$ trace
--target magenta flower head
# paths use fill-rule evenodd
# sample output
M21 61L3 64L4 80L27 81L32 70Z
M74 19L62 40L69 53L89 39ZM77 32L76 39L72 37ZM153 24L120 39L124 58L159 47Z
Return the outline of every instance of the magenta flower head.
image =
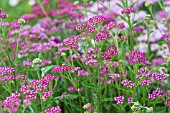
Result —
M109 23L104 25L104 27L106 30L110 30L118 23L114 22L109 22Z
M4 19L7 18L8 18L8 14L7 14L3 12L2 13L2 9L0 9L0 18Z
M98 42L104 40L106 40L109 36L110 35L108 31L100 30L100 32L95 36L94 40L96 40Z
M61 109L59 106L54 106L56 107L49 108L45 110L42 112L40 113L61 113L62 110Z
M12 93L11 95L6 98L7 99L3 101L3 106L8 109L10 113L14 113L17 112L21 102L20 95L20 93L16 92Z
M165 73L161 72L156 72L151 75L158 81L162 81L166 80L167 77Z
M126 28L125 27L124 23L119 23L118 26L120 29Z
M52 70L52 72L58 72L71 71L74 69L70 66L62 65L64 66L55 66Z
M170 109L170 102L166 100L165 103Z
M159 88L155 89L157 90L152 91L152 93L148 95L148 99L149 98L153 100L157 99L156 98L156 97L160 98L164 97L163 90Z
M163 40L169 36L169 34L168 33L164 33L164 35L163 33L161 39Z
M77 91L75 87L71 85L68 89L68 91L74 92L78 92Z
M127 99L129 104L130 103L134 100L132 99L134 98L130 97Z
M131 50L133 51L129 52L129 54L128 58L129 62L131 65L139 63L142 63L147 64L148 60L148 58L143 54L145 53L142 53L136 50Z
M48 92L43 92L42 95L42 99L45 100L53 94L51 91L46 91Z
M128 39L128 37L126 36L121 36L121 40L124 41Z
M5 74L14 72L14 68L10 67L6 67L8 66L4 67L0 67L0 76L2 75L6 75Z
M107 50L104 52L106 52L102 57L106 60L111 60L111 57L118 54L117 47L115 46L109 46Z
M122 10L121 13L129 15L130 14L135 12L136 11L135 8L126 8Z
M127 81L129 80L122 80L121 84L126 87L129 88L133 88L135 86L135 82L134 84L131 80Z
M114 100L118 106L118 104L123 104L124 98L124 96L117 96L119 97L114 97Z

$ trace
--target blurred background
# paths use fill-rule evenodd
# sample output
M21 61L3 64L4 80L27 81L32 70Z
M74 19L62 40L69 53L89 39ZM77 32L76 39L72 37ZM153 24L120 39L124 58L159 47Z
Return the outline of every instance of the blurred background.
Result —
M35 1L33 0L0 0L0 8L2 8L4 12L8 14L9 16L10 17L5 20L9 22L10 22L16 19L26 13L30 13L31 9L31 5L34 4Z

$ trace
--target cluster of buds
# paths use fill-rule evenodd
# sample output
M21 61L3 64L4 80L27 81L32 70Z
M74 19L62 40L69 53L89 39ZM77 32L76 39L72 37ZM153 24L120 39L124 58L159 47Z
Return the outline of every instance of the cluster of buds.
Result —
M132 107L131 108L134 113L139 113L137 112L144 111L145 108L146 112L147 113L153 113L153 107L147 107L140 105L141 104L137 101L138 102L131 102L134 103ZM142 109L143 109L144 110L142 110Z
M6 98L7 99L3 101L2 104L4 107L8 109L10 113L14 113L17 112L21 102L20 95L20 93L16 92L13 93L9 96Z
M94 107L89 103L85 104L83 107L83 109L88 110L85 112L92 111L94 110Z
M39 58L35 58L32 62L32 67L35 68L39 68L40 67L40 63L43 61Z

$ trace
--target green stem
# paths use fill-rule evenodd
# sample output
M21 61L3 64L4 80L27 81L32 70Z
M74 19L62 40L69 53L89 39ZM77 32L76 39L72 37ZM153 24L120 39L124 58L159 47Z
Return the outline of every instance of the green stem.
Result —
M134 48L134 43L133 36L132 32L133 30L130 18L130 16L128 16L128 21L129 29L130 41L130 45L129 43L130 47L130 50L133 50Z
M26 108L25 106L24 109L23 108L22 113L24 113L24 112Z

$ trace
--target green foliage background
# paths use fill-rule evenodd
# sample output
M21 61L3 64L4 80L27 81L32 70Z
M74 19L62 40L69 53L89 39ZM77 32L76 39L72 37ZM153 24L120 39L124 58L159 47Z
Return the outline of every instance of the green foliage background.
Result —
M0 8L2 8L3 12L7 13L9 16L10 17L5 20L9 22L10 22L22 16L23 14L30 13L31 9L31 7L28 2L30 0L24 0L15 6L10 6L8 2L8 0L0 0Z

